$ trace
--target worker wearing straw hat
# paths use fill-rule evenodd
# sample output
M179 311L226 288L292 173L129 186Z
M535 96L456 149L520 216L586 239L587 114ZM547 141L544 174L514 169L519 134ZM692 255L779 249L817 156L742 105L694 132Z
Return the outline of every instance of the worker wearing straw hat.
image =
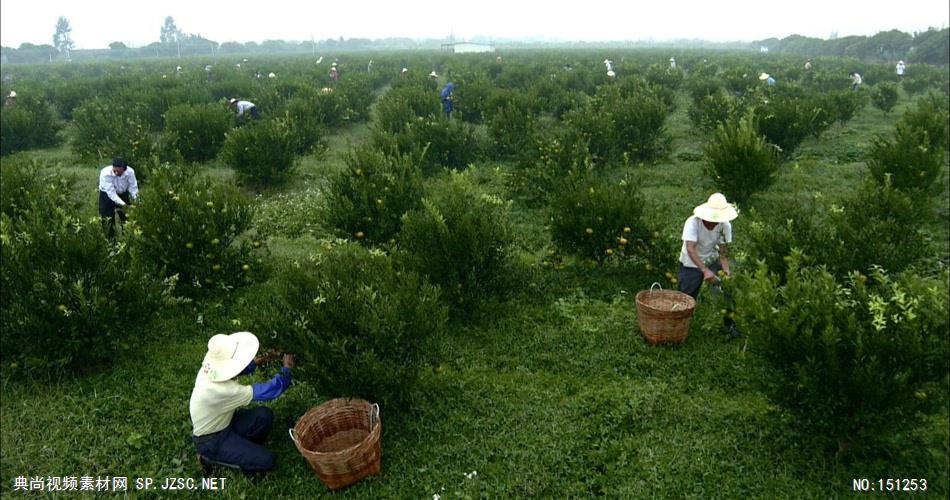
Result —
M14 105L16 101L17 94L15 91L11 90L7 96L5 96L4 103L3 102L4 107L10 107Z
M250 385L239 384L235 379L238 375L249 375L255 371L257 364L269 361L272 355L257 356L259 342L256 336L248 331L229 334L217 334L208 341L208 351L198 372L190 401L190 412L193 429L192 438L196 446L199 464L204 468L221 467L235 469L249 475L266 472L273 468L275 461L274 453L262 446L271 428L273 421L273 410L262 406L249 409L240 408L254 401L270 401L284 393L291 384L291 369L295 363L291 354L283 354L283 367L277 375L267 382Z
M249 115L253 119L260 119L261 115L257 106L252 102L245 100L240 100L236 98L231 98L229 101L229 105L237 110L237 117L246 119Z
M768 86L773 86L776 84L776 80L769 74L764 72L759 75L759 80L764 81L766 82Z
M680 291L698 299L703 281L717 290L720 282L719 272L731 275L730 263L728 257L727 247L732 241L732 222L738 215L736 208L720 193L713 193L706 202L694 208L693 215L686 220L683 230L678 281ZM727 317L724 322L730 334L735 337L740 336L733 321Z

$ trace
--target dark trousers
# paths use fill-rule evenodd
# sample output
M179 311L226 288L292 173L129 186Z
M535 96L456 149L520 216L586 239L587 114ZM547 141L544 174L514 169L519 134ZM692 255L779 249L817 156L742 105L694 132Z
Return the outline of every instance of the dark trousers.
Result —
M681 262L677 277L680 291L689 295L697 300L704 281L703 272L697 268L684 266ZM717 284L710 287L714 294L722 293L725 300L731 306L733 302L731 295L726 292L722 292L721 287ZM721 265L718 261L707 266L712 272L717 274L722 269ZM727 316L723 318L724 325L728 328L735 324L734 320Z
M276 458L274 454L262 445L270 431L273 423L273 411L266 407L257 407L252 409L241 409L236 411L228 428L215 434L208 440L196 443L197 451L207 464L241 470L244 474L251 475L267 472L274 467Z
M98 210L104 229L110 239L115 239L115 226L116 212L118 212L120 223L124 224L127 219L124 209L111 200L105 192L99 190ZM118 193L119 198L126 203L130 203L130 195L127 191L126 193Z
M261 118L261 114L257 106L253 106L248 109L251 118L256 120Z

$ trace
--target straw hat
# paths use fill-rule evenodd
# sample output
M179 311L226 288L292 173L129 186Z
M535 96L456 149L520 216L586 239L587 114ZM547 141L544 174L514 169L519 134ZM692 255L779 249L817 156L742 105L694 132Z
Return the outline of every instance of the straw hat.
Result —
M229 335L225 334L219 334L212 337L208 343L208 351L203 361L202 370L212 382L226 381L234 377L246 368L256 355L259 347L259 341L255 335L249 332L238 332Z
M272 72L270 72L268 76L270 78L275 78L276 76L276 74Z
M15 98L17 96L16 92L11 90L8 96L8 97L13 98Z
M898 64L904 64L904 63L901 59L900 61L899 59Z
M703 220L711 222L727 222L736 218L738 214L733 205L728 203L724 195L720 193L714 193L708 198L707 202L694 208L693 214Z
M401 73L405 73L409 71L408 70L406 67L404 67L401 69Z
M759 80L766 80L771 76L767 73L764 73L764 72L759 75Z
M607 76L609 77L613 77L615 76L615 72L612 70L608 70L607 72Z
M230 99L229 100L229 104L233 104L237 102L239 100L236 98L232 98Z
M675 61L675 59L676 58L672 57L670 59L671 62Z
M435 78L438 77L437 73L433 70L428 76Z

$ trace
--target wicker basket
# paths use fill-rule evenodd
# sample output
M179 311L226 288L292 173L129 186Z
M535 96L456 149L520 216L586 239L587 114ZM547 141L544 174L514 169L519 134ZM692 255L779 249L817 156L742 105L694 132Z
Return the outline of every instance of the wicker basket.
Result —
M638 292L636 296L636 302L640 331L647 341L652 344L679 344L684 342L688 335L690 321L695 309L695 300L687 294L678 291L658 289L653 290L660 285L654 283L650 290Z
M291 438L312 469L328 489L338 489L354 483L370 475L376 475L380 472L381 452L380 442L381 422L379 415L379 406L357 398L338 398L326 402L311 409L299 418L294 428L289 430Z

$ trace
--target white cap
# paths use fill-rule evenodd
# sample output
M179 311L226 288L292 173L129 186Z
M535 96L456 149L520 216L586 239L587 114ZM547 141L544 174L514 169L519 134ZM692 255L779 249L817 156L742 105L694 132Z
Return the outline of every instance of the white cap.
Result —
M229 103L232 104L236 103L238 101L237 98L231 98L230 100L229 98Z
M401 70L402 73L404 73L408 72L408 69L405 67L404 66Z
M670 61L675 61L675 59L676 58L672 57L671 56Z
M176 70L179 71L181 71L182 68L179 64L177 67L176 65Z
M276 74L272 72L270 72L268 76L270 78L275 78L276 76Z
M433 70L428 76L433 77L438 77L437 73Z

